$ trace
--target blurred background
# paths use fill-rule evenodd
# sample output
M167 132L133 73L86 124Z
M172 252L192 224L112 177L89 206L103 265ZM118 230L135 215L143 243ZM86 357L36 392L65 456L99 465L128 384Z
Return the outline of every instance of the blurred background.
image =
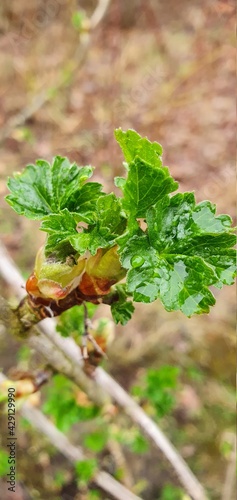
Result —
M164 163L169 165L171 173L180 183L180 190L195 190L197 201L208 199L217 204L217 213L235 214L234 134L235 114L234 1L208 0L130 0L112 0L101 23L90 34L87 26L97 2L66 0L8 1L0 3L0 139L1 143L0 166L0 229L4 243L26 278L32 270L36 251L44 240L44 234L38 231L38 223L17 216L4 201L7 176L39 158L50 160L57 154L64 155L81 165L91 164L96 167L94 179L103 183L107 192L114 190L113 177L123 173L122 156L113 136L115 127L133 128L150 139L160 142L164 149ZM233 500L233 459L235 396L235 303L234 286L215 291L216 305L209 315L187 319L180 313L166 313L158 302L148 305L137 305L133 319L124 327L116 327L116 333L105 368L128 390L141 385L150 370L157 370L161 390L171 398L165 396L156 410L145 397L139 401L163 429L207 489L211 499ZM18 446L18 470L21 486L13 499L83 499L109 498L94 489L94 496L83 496L76 486L73 469L45 440L29 427L19 421ZM129 477L142 498L149 500L177 500L184 497L176 478L163 458L151 445L148 450L137 435L132 448L126 440L126 432L136 433L124 416L119 423L124 435L121 446ZM1 331L0 365L6 373L16 364L26 369L31 362L28 347L18 344ZM74 423L65 430L80 444L82 431L87 434L89 423ZM103 450L100 457L102 467L112 473L111 456ZM110 316L109 308L101 306L96 316ZM42 390L42 400L50 400L49 388ZM166 366L172 367L173 380L167 376ZM11 297L11 291L0 281L5 294ZM36 368L42 362L35 356L33 364Z

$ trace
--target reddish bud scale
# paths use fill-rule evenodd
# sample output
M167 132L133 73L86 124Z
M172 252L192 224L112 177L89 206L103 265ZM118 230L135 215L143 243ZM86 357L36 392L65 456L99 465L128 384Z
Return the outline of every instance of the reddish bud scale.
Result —
M59 315L66 310L76 305L81 305L84 301L98 304L103 297L109 294L111 290L111 286L118 282L124 275L124 271L121 266L117 253L117 246L106 251L98 249L97 254L87 260L86 269L82 272L79 284L72 290L71 285L64 287L57 283L52 281L52 287L58 288L57 298L43 294L39 285L43 280L39 281L35 271L31 275L26 282L27 300L29 306L34 315L36 322L46 317L51 317ZM42 250L40 250L40 257L44 256ZM38 266L42 263L38 257ZM107 274L108 278L103 276ZM50 283L49 279L46 283Z

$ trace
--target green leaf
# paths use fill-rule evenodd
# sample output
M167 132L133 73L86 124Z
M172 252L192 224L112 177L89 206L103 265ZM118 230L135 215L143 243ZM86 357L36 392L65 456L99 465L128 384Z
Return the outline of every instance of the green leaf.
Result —
M185 495L184 491L177 487L170 484L166 484L162 490L161 497L160 495L159 500L184 500L185 496Z
M52 253L62 245L69 241L70 237L75 234L77 234L76 227L76 222L74 216L65 208L61 213L57 214L52 214L45 217L42 222L40 229L48 233L47 244L46 242L45 250L46 256Z
M85 329L84 322L84 310L83 306L79 306L77 305L62 313L59 318L58 322L56 326L56 330L64 337L72 336L77 340L79 340L81 335L83 335ZM87 307L88 317L92 318L98 306L91 303L87 303Z
M123 231L124 227L124 219L121 213L121 205L120 201L113 193L109 194L99 198L97 202L97 210L98 226L100 233L106 236L110 236L110 234L118 235Z
M83 440L83 443L85 447L94 452L98 453L104 449L108 440L108 432L104 430L100 430L87 434Z
M114 320L116 324L120 323L124 325L130 320L135 309L133 304L131 301L127 301L128 294L127 293L125 289L125 285L118 285L115 287L119 295L119 300L111 304L111 312Z
M10 472L10 466L8 463L9 454L7 454L7 453L4 449L0 448L0 477L2 477L6 476L6 474Z
M127 280L128 292L133 293L134 301L151 302L159 297L167 311L171 311L180 309L185 315L190 316L195 313L208 313L211 305L215 304L215 299L209 289L210 285L220 286L233 283L234 276L236 271L235 260L235 251L231 248L235 243L235 237L232 233L231 220L227 215L215 217L215 207L208 202L195 205L194 193L183 193L172 197L166 196L147 211L147 232L140 236L132 236L120 249L122 266L128 269Z
M122 206L128 214L131 213L133 217L140 218L145 218L147 209L153 205L159 200L167 194L177 189L178 183L170 176L168 168L163 167L161 168L156 168L138 157L129 165L129 172L126 181L121 188L123 192Z
M97 466L97 461L94 459L86 459L88 460L83 460L76 463L75 466L75 470L78 480L79 478L80 483L84 483L86 484L93 479L94 474L95 475L98 465Z
M116 324L120 323L123 325L128 324L126 323L130 320L135 309L131 301L124 301L120 300L119 302L116 302L111 305L111 312L114 320Z
M145 438L143 436L138 430L133 437L133 438L129 444L128 442L129 447L133 453L138 454L140 455L149 451L149 445Z
M123 152L125 158L128 163L132 162L135 158L137 156L154 167L161 167L162 165L161 157L162 153L162 147L159 143L155 142L150 142L147 138L143 138L135 131L131 129L125 132L120 129L115 129L115 135L116 139L120 146Z
M67 158L56 156L51 166L46 160L37 160L35 165L29 165L20 173L16 173L13 178L8 178L8 187L11 193L6 198L6 200L18 214L23 215L31 219L42 219L43 217L52 213L58 213L65 208L72 210L73 205L76 212L80 208L78 201L81 189L84 183L92 174L93 170L91 166L80 167L75 164L71 164Z
M132 393L140 399L146 400L153 406L156 416L159 418L169 414L173 408L175 404L174 390L176 389L178 382L178 378L180 371L178 367L169 365L165 365L157 369L148 369L140 381L139 385L132 388Z
M80 190L76 192L68 198L67 205L68 210L72 212L77 212L78 216L77 222L84 221L90 224L95 222L96 218L95 215L97 200L105 194L101 192L102 190L102 185L98 183L94 182L88 182L82 186Z
M44 389L46 396L46 400L43 405L43 411L54 419L56 426L63 432L67 432L73 424L83 421L91 419L98 415L99 411L99 408L93 405L89 406L81 406L76 403L75 395L76 389L75 385L69 380L62 375L58 374L53 377L52 384Z
M112 192L111 194L105 195L98 198L94 210L95 224L88 227L88 229L83 229L83 232L73 235L70 239L71 244L75 250L82 254L89 250L92 255L95 255L98 248L107 248L114 244L117 237L125 229L126 221L121 213L121 204L119 198L118 200Z

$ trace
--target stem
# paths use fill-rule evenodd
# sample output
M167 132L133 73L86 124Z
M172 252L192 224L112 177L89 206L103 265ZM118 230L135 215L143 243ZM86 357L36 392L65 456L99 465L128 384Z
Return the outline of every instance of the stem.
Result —
M31 425L46 436L47 436L52 445L74 465L78 462L86 459L87 458L84 454L82 449L73 445L64 434L57 429L52 422L45 417L39 410L35 408L28 402L23 404L20 410L21 415L28 420ZM135 495L124 486L117 481L110 475L103 471L97 471L93 480L97 485L110 495L111 495L118 500L141 500L141 498ZM5 376L0 373L0 383L5 380L7 380Z
M150 419L143 410L126 392L114 379L101 368L97 368L94 375L94 379L97 383L89 379L81 369L82 359L79 348L71 338L62 338L55 331L55 325L54 320L47 318L39 328L39 332L37 336L33 336L30 342L46 359L53 368L67 376L82 388L91 400L102 405L111 401L111 397L129 415L133 422L137 423L140 427L143 433L148 436L155 446L160 449L171 465L179 478L180 482L193 500L207 500L207 496L204 489L192 472L189 467L155 422ZM19 288L19 282L13 280L11 275L6 275L5 271L6 281L12 284L18 295L22 291ZM16 267L10 259L8 262L8 271L12 270L14 276L20 276ZM7 306L5 301L5 318L7 322ZM2 274L2 262L0 257L0 274ZM7 259L5 250L5 264ZM15 314L10 310L10 315ZM99 390L101 385L102 391Z

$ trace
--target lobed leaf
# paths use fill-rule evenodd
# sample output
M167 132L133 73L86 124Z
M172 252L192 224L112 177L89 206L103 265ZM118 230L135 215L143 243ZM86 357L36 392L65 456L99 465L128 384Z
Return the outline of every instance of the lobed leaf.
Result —
M29 165L20 173L16 173L13 178L8 178L8 187L11 193L6 198L6 200L18 214L23 215L31 219L42 219L43 217L53 213L58 213L67 207L70 211L76 211L80 210L80 202L81 189L84 183L92 175L93 171L91 166L80 167L75 164L71 164L67 158L56 156L51 166L46 160L37 160L35 165ZM85 207L81 209L84 211Z
M115 129L115 137L121 148L123 152L125 158L128 163L132 162L137 156L154 167L161 167L162 165L161 154L162 156L162 147L159 143L155 142L150 142L147 138L143 138L135 131L131 129L125 132L120 129Z
M120 200L112 193L99 197L96 202L94 213L94 224L90 225L87 229L83 229L81 233L74 235L70 238L70 242L75 250L82 254L89 250L92 255L95 255L98 248L106 248L115 244L115 240L119 234L123 231L126 224L126 221L122 214L121 205Z
M111 312L114 320L116 324L120 323L124 325L130 320L135 309L133 304L132 302L127 300L127 299L129 295L126 290L126 285L118 285L115 287L119 295L119 300L111 304Z
M220 286L233 283L236 270L235 261L235 251L231 248L235 243L236 239L232 233L230 217L223 215L215 217L215 207L209 201L196 205L193 193L176 194L172 197L166 196L154 206L147 211L147 232L142 235L134 235L120 248L122 265L128 270L127 279L128 292L133 293L134 301L151 302L159 297L167 311L171 311L180 309L185 315L190 316L195 313L207 313L215 300L208 287L211 285Z

